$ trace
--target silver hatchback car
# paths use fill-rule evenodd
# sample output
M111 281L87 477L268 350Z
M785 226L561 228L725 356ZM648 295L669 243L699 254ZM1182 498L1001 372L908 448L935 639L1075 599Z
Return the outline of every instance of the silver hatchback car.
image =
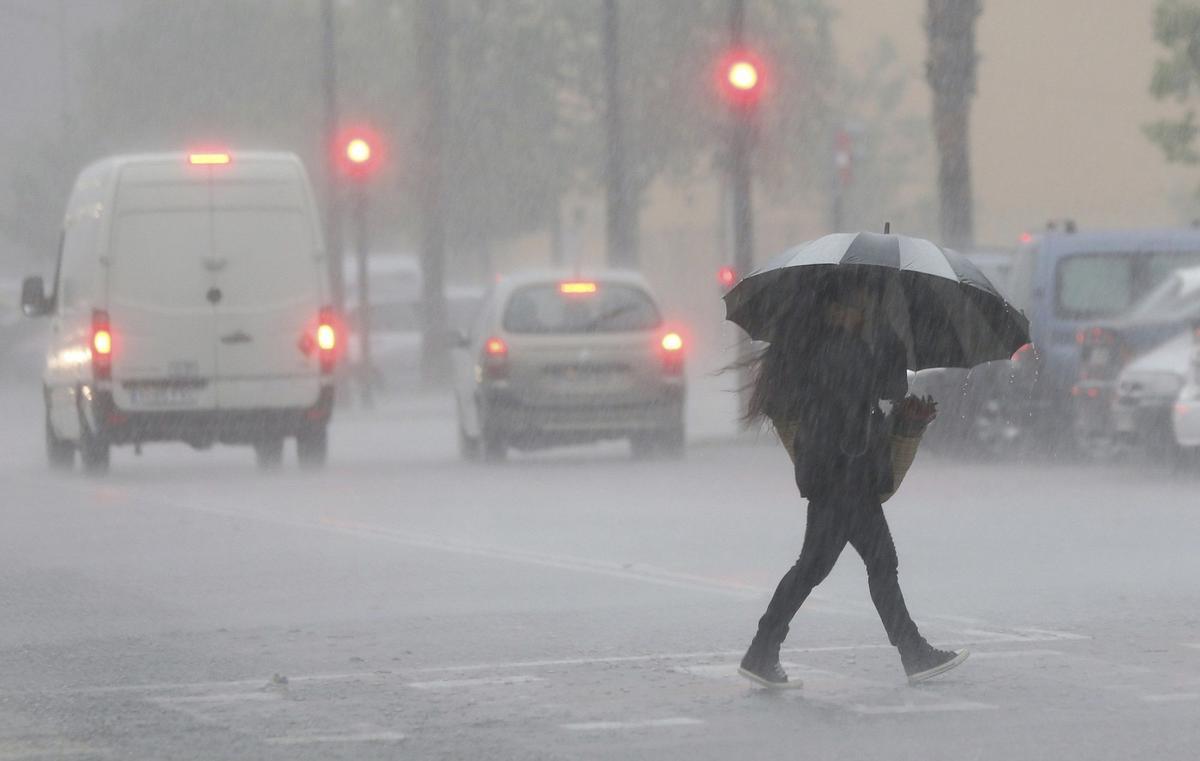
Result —
M636 273L610 272L596 277L581 278L557 273L522 274L501 280L486 297L468 335L457 335L455 357L455 389L457 401L460 450L465 459L504 459L509 448L527 450L617 438L629 438L635 458L652 455L680 456L684 449L684 403L686 391L683 337L666 326L646 280Z

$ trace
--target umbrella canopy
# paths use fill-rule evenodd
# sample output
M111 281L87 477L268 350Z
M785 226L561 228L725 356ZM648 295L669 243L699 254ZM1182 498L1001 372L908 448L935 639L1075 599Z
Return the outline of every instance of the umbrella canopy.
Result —
M725 297L727 318L742 327L754 340L771 341L781 320L811 322L816 327L824 324L824 315L812 313L821 301L816 297L822 290L836 286L838 278L861 281L865 274L881 286L875 291L874 318L888 323L908 348L908 369L915 370L937 367L969 367L993 360L1010 358L1015 351L1030 341L1028 319L1006 301L984 274L967 257L923 239L866 232L828 235L787 250L739 282Z

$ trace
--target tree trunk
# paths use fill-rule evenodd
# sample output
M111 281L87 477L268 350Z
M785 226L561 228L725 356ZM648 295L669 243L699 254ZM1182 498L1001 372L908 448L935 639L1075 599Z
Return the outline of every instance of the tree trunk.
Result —
M416 65L421 86L420 160L421 266L423 279L422 340L422 378L427 387L441 386L451 376L446 333L448 326L444 287L446 228L444 181L445 138L449 127L449 83L448 60L449 31L446 7L443 0L419 0L417 22Z
M637 194L630 182L626 164L626 154L622 108L623 102L620 80L619 13L616 0L603 0L603 35L606 102L605 121L606 145L606 164L605 171L607 198L606 241L608 264L614 267L636 268L638 264L638 223Z
M929 46L926 74L933 96L933 127L939 162L938 170L941 234L943 244L959 247L970 246L974 243L973 202L970 169L969 119L971 99L975 93L977 58L975 46L975 24L982 11L982 0L927 0L926 28Z

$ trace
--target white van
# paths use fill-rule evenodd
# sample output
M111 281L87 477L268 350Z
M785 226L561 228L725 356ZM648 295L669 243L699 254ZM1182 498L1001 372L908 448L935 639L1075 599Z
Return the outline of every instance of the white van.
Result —
M89 166L79 175L68 205L55 275L48 291L39 276L25 279L21 305L28 316L50 315L53 327L43 375L47 453L52 468L71 469L77 450L86 471L105 472L111 445L180 440L200 449L218 443L254 445L260 467L279 466L285 437L296 437L299 464L309 468L324 464L333 398L333 371L339 337L330 299L327 264L311 188L301 161L289 153L178 153L112 157Z

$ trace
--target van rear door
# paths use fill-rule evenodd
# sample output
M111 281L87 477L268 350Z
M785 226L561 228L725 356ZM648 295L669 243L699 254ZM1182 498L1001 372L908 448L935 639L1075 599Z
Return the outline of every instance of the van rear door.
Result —
M322 301L321 261L313 221L301 205L280 206L254 202L233 204L218 200L213 217L213 245L215 278L222 296L216 306L218 406L225 408L305 407L316 403L320 389L320 368L317 353L308 337L314 333ZM276 202L290 193L265 183L260 191ZM224 195L219 187L216 196Z
M112 373L114 400L120 408L137 411L215 407L216 399L214 380L216 364L213 306L206 297L214 282L204 267L210 244L209 211L164 197L160 187L158 199L132 197L130 192L117 207L111 241L107 306L114 344Z

